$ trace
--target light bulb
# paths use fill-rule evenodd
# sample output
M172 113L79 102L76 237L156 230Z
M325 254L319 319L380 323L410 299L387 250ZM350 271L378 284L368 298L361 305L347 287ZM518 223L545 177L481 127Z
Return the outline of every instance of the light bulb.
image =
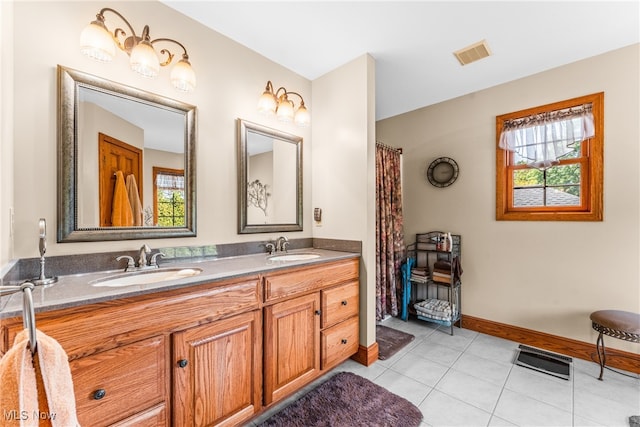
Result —
M292 122L294 114L293 107L293 102L289 101L286 97L279 102L276 113L279 121L286 122Z
M103 62L111 62L115 56L116 48L113 38L104 25L102 21L97 20L92 22L83 29L80 36L80 49L83 54L93 59Z
M310 123L310 115L304 104L301 104L297 111L296 112L294 118L294 122L299 126L304 127L309 125Z
M258 111L263 114L267 115L271 115L275 113L277 105L277 102L273 93L269 90L265 90L259 99L258 104Z
M196 85L196 77L192 67L188 60L185 57L176 63L171 72L170 79L173 86L180 91L189 92L193 91Z
M142 40L132 49L130 59L130 65L132 69L140 74L144 77L152 78L157 76L159 73L160 64L156 53L153 47L149 41Z

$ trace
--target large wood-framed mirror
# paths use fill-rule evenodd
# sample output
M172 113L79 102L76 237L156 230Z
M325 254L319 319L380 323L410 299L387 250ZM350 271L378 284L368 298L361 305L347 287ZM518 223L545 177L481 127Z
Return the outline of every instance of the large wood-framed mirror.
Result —
M196 107L185 103L147 92L62 66L58 66L58 242L121 240L196 236L195 146L196 142Z
M297 136L240 119L238 119L238 233L242 234L267 232L298 231L303 230L302 137Z

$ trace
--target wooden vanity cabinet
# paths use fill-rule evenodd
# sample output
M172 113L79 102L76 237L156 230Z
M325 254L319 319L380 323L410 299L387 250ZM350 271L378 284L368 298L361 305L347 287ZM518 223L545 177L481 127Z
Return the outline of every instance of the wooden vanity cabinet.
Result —
M128 426L149 427L234 426L246 423L268 406L291 394L357 352L358 348L358 285L359 259L351 259L280 270L263 275L252 275L165 291L38 313L36 319L38 329L57 340L67 353L73 378L78 418L82 426ZM2 319L0 326L0 354L8 349L23 326L21 317Z
M280 273L265 275L264 342L264 404L269 405L291 394L357 352L359 344L359 320L358 316L359 300L359 262L356 258L317 266L305 267Z
M67 353L74 383L78 420L82 426L155 426L236 425L251 418L262 407L261 310L262 295L259 276L255 275L235 279L52 311L36 314L37 328L56 339ZM22 328L22 317L2 320L2 345L4 352ZM183 370L179 365L184 358L188 363Z

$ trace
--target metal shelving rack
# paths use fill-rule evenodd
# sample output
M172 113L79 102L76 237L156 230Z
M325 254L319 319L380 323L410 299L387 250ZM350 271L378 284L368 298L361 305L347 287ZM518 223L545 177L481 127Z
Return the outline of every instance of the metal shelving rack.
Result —
M436 248L439 237L445 233L438 231L416 234L416 241L407 247L408 259L403 268L403 282L405 294L409 297L404 299L407 307L403 316L405 320L408 314L415 315L418 319L450 327L450 334L453 335L453 327L456 323L460 327L462 322L461 315L461 281L458 275L454 274L454 258L458 257L458 261L461 260L461 236L452 234L452 246L451 251L443 251ZM413 305L427 299L435 299L448 302L452 311L450 320L444 320L424 315L417 312ZM432 280L435 261L448 261L451 265L451 277L452 283L445 283ZM414 280L411 276L411 270L416 267L427 267L428 275L426 281Z

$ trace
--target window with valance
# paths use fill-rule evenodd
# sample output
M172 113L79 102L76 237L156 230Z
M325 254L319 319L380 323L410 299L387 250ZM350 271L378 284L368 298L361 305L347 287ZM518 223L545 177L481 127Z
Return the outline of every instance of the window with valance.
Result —
M602 220L603 108L604 93L598 93L503 115L496 117L497 150L496 155L496 219L501 220L576 220L595 221Z
M184 191L185 185L184 169L174 169L159 167L153 167L154 201L154 225L174 227L185 225L185 195Z

